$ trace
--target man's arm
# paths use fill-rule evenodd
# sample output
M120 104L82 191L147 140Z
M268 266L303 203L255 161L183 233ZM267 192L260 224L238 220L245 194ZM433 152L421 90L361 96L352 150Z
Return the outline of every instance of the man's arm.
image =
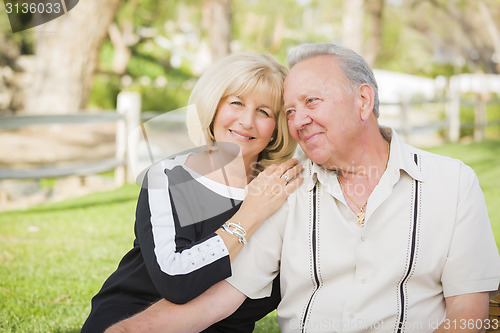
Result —
M164 333L173 332L179 333L186 332L198 332L223 319L232 314L243 302L247 297L227 282L221 281L213 286L200 296L185 304L179 305L171 303L163 299L154 304L144 311L136 315L114 325L107 329L104 333L113 333L160 332Z
M484 320L488 318L489 306L489 292L482 292L480 293L475 293L453 296L445 298L446 306L446 319L435 332L437 333L444 332L485 332L485 328L487 324Z

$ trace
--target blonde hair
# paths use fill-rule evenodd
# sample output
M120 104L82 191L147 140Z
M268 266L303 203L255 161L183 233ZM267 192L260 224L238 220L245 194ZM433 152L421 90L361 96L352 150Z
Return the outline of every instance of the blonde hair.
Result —
M271 164L280 163L290 158L294 155L297 144L289 134L286 116L282 111L283 99L283 84L286 73L286 68L280 64L270 55L254 53L237 53L224 58L213 65L201 76L192 91L189 100L187 123L189 137L195 145L203 145L216 143L213 131L213 123L220 101L229 95L242 96L249 93L270 95L272 99L271 107L275 113L276 126L271 141L259 155L259 160L256 169L260 171Z

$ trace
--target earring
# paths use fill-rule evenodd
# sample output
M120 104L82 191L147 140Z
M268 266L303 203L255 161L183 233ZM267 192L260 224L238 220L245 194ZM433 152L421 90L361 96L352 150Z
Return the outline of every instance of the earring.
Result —
M272 142L274 139L274 137L271 137L269 141L270 142Z

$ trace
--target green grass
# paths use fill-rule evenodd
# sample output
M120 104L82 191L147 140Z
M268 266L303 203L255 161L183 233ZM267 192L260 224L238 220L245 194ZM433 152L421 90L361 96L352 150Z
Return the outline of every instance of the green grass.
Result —
M61 332L78 332L90 309L90 299L98 291L104 280L116 267L123 254L130 249L133 241L134 212L139 188L133 185L129 185L115 191L95 194L55 204L44 205L26 210L0 213L0 332ZM478 175L484 193L497 243L500 244L500 141L488 141L483 143L466 145L454 144L428 149L433 152L462 159L466 163L473 167ZM272 313L258 323L255 332L279 332L276 321L276 315Z
M79 332L81 325L88 314L91 296L97 292L106 277L115 269L120 258L132 246L133 236L133 219L138 190L137 186L128 186L114 192L100 193L77 199L69 200L62 203L43 206L24 211L0 213L0 332Z

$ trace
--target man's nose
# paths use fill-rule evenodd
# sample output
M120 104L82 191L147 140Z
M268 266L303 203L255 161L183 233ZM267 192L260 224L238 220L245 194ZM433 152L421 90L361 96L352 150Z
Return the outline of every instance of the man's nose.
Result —
M307 111L302 108L298 108L295 110L295 114L292 121L292 125L294 129L299 130L301 129L312 122L312 120L309 115Z

